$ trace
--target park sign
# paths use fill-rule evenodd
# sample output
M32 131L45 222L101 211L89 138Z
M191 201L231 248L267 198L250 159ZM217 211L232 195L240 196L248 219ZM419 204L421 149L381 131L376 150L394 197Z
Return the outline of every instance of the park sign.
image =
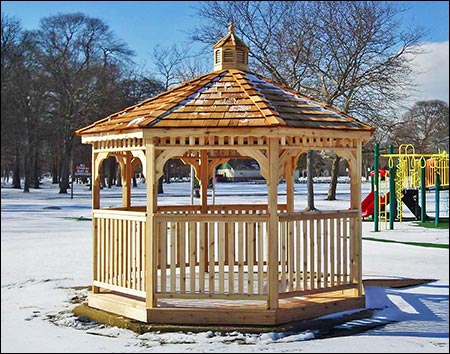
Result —
M90 172L90 166L83 163L79 163L75 165L74 174L75 177L90 177L91 173Z

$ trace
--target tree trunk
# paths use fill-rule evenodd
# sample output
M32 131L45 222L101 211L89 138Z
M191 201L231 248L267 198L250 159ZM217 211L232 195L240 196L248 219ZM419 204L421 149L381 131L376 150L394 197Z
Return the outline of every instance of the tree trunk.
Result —
M59 172L58 164L58 160L56 156L53 160L52 165L52 184L57 184L59 180L59 175L58 170Z
M71 153L70 149L69 144L65 144L65 146L63 156L61 163L61 174L60 189L59 194L66 194L68 190L70 187L70 159Z
M30 188L31 170L31 161L29 148L27 146L24 158L24 185L23 192L27 193L30 192Z
M170 158L165 165L164 170L165 180L167 184L170 184L171 177L170 172L170 162L171 164Z
M16 148L16 152L14 164L13 178L12 182L13 188L19 189L21 188L20 173L20 157L19 150L20 149Z
M103 160L102 164L101 162L100 173L100 188L103 189L106 185L105 168L105 160Z
M160 179L159 177L158 184L158 194L162 194L164 193L163 188L163 177L161 177Z
M108 170L107 187L110 188L111 188L114 183L115 176L116 172L116 161L114 157L110 157L108 161Z
M329 187L327 198L327 200L336 200L336 196L337 182L339 173L339 169L340 157L336 154L334 158L333 157L331 176L331 181Z
M311 211L318 210L315 208L314 201L314 197L313 176L313 164L314 166L313 150L308 150L307 155L307 207L304 209L307 211Z
M33 179L34 189L39 189L40 187L40 176L39 159L39 155L37 147L35 147L34 157L33 166L33 175L32 173Z
M122 184L122 172L119 164L116 169L116 186L120 186L121 188ZM129 181L128 182L129 184Z

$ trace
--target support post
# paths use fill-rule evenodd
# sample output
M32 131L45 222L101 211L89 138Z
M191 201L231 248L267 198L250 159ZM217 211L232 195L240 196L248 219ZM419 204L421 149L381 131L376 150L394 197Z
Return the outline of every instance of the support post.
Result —
M439 158L434 160L434 167L435 187L435 227L437 228L439 225L439 217L440 209L439 211L440 201L440 175L439 162ZM434 152L437 156L438 153L438 149L439 148L435 147Z
M352 245L351 250L351 266L352 282L357 284L358 297L359 296L363 295L362 270L362 227L361 204L361 187L362 165L362 144L359 139L357 143L357 148L350 156L347 160L349 164L350 178L350 205L351 209L358 209L358 218L351 220L351 237L350 241Z
M131 161L132 157L131 152L125 152L124 158L122 159L122 163L119 164L122 170L122 206L128 209L131 205L131 186L132 172Z
M395 184L395 176L396 170L393 161L392 157L390 157L392 160L389 160L389 229L392 230L394 229L394 223L396 216L396 200L395 195L396 197ZM392 155L393 153L393 144L389 145L389 154Z
M146 167L145 176L147 200L146 213L147 211L146 220L145 249L145 259L146 283L146 309L155 308L157 304L156 293L156 249L155 220L156 204L158 181L156 178L156 171L155 160L156 162L155 146L149 138L145 143L146 159Z
M374 149L374 231L377 232L379 231L379 165L378 167L379 161L379 144L375 142Z
M193 165L190 165L190 205L194 205L194 182L195 176L194 169Z
M207 213L207 200L208 176L208 155L207 151L203 150L201 150L200 154L200 177L201 199L201 207L202 213Z
M97 153L93 152L92 155L91 176L92 194L92 210L96 210L100 208L100 167L101 161L98 157ZM93 266L92 280L94 281L98 280L97 277L97 263L98 257L97 253L98 245L97 239L98 229L98 223L97 219L93 218L92 231L92 268ZM100 288L96 286L92 285L91 289L93 294L99 293Z
M421 212L420 219L421 217L421 222L425 222L426 220L426 205L425 176L425 168L426 162L425 164L425 159L422 157L420 160L420 180L421 200Z
M289 212L293 212L294 208L294 168L293 157L289 156L287 160L285 166L285 170L286 192L286 197L287 211Z
M269 216L268 227L268 280L268 309L278 309L278 237L278 217L277 213L278 209L278 177L279 173L278 169L279 151L279 143L278 138L269 138L268 151L268 177L267 181L268 187L268 212Z

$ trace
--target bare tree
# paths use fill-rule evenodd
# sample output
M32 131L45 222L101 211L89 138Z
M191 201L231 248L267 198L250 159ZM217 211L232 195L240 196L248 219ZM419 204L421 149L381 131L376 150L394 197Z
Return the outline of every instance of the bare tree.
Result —
M194 78L204 72L204 69L201 61L197 59L198 54L193 53L188 46L181 46L174 45L170 48L164 48L159 45L153 49L153 61L156 68L157 74L161 79L165 91L183 82ZM164 168L164 175L158 180L158 193L161 194L164 192L163 187L163 178L170 184L170 165L168 162Z
M67 193L69 186L70 163L71 163L75 137L74 130L92 121L92 108L94 103L98 101L97 91L99 83L103 83L107 73L114 72L120 67L119 63L128 63L132 54L125 44L117 40L107 25L98 19L89 17L80 13L72 14L64 14L43 18L40 23L40 29L34 32L34 37L37 42L37 59L42 69L46 73L48 88L52 98L52 105L50 109L54 125L60 129L56 132L54 141L58 146L61 153L60 158L61 175L60 186L60 193Z
M317 2L281 1L209 1L201 3L198 14L208 20L207 24L195 29L191 38L211 44L218 40L229 22L232 21L238 34L250 46L251 66L256 71L271 78L277 82L383 129L392 125L392 113L400 99L404 98L405 89L410 83L409 79L411 54L417 54L417 43L423 36L422 29L414 28L407 32L401 31L397 18L403 10L396 4L388 2L360 1L321 1ZM335 186L330 186L328 199L335 199ZM335 164L339 165L339 159L335 158ZM331 171L339 171L335 165ZM337 181L337 176L331 180Z
M23 125L23 117L19 114L17 109L19 99L21 92L14 75L20 73L23 63L23 49L21 45L23 34L23 29L18 19L2 14L1 23L1 159L2 171L4 175L9 175L12 170L13 176L12 183L14 188L21 188L21 162L22 152L20 147L22 140L21 128Z
M157 75L161 77L161 81L163 84L164 90L167 90L172 87L180 83L178 75L178 69L188 55L188 49L184 48L174 45L170 48L164 48L157 44L153 51L153 61L156 68Z
M391 131L390 138L396 145L405 144L413 144L417 153L432 153L436 147L442 150L449 151L449 107L448 103L440 100L430 100L426 101L418 101L406 112L397 126Z
M42 139L45 128L46 93L41 83L42 74L37 66L33 55L35 43L33 38L29 32L23 30L17 20L2 16L2 151L2 163L8 160L6 156L10 154L15 155L13 184L16 189L21 187L20 181L22 174L25 178L23 186L24 192L29 192L31 185L39 189L40 152L42 145Z

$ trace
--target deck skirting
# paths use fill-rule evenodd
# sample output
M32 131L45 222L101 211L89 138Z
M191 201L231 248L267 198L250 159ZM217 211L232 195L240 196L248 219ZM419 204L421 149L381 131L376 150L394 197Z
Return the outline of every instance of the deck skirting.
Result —
M243 300L241 306L238 301L220 300L211 300L211 303L202 305L201 301L192 301L185 299L165 299L155 308L145 309L145 300L121 295L113 292L95 293L89 293L88 300L88 306L146 323L153 324L205 325L274 326L299 321L308 320L332 313L365 308L365 295L359 296L356 289L344 289L344 290L325 292L318 294L312 294L302 297L294 297L281 300L278 309L267 309L265 302Z

